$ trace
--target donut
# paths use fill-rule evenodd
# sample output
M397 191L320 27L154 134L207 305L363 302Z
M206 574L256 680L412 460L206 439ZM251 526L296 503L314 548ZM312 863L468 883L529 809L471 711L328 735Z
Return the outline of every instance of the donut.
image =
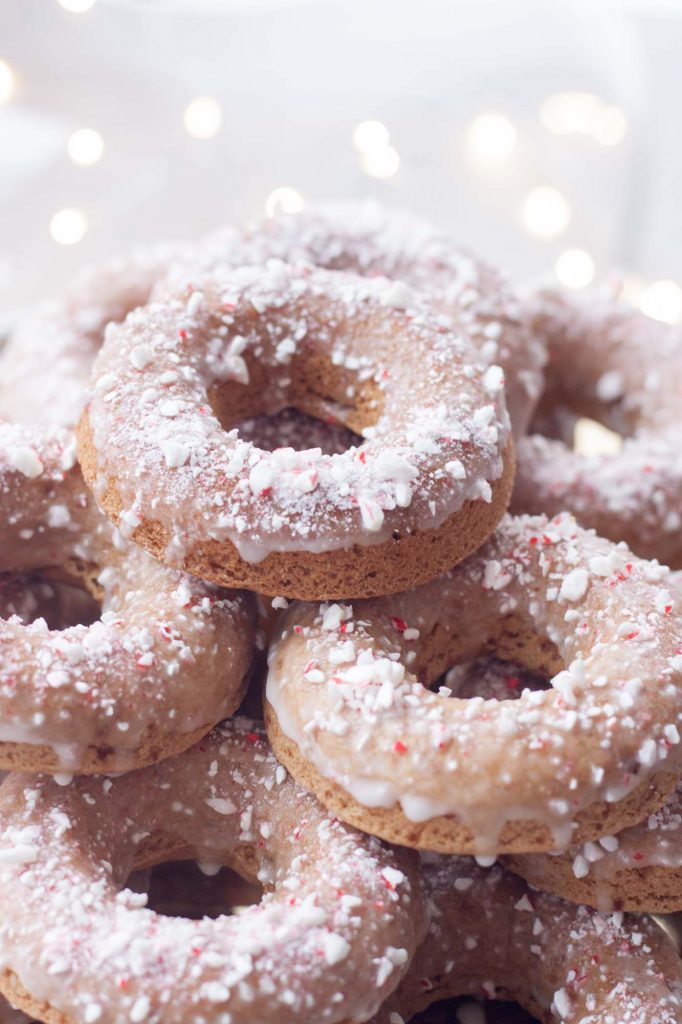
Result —
M161 560L219 584L245 586L266 595L303 598L371 596L414 585L454 565L482 543L504 512L513 472L513 446L508 429L501 370L482 363L463 321L456 330L445 326L417 296L395 282L272 262L268 266L208 273L189 297L150 305L110 329L96 361L92 398L79 424L79 455L83 472L101 507L116 522L129 521L133 540ZM287 408L341 423L363 437L345 453L326 456L319 449L264 451L239 437L238 422L260 414L273 415Z
M103 609L95 622L51 630L42 617L27 625L17 616L0 620L0 768L10 770L64 772L120 771L143 765L187 747L239 706L254 648L255 611L249 595L224 591L179 572L165 569L140 549L126 541L96 509L69 452L56 440L46 441L41 431L14 424L0 424L0 565L8 572L47 571L53 578L85 588Z
M650 814L641 822L613 835L604 836L597 841L574 846L560 856L530 855L510 858L510 867L540 889L551 891L576 902L586 903L604 910L628 910L652 913L671 913L682 910L682 789L679 785L665 806Z
M664 803L678 781L680 758L678 724L682 710L682 615L667 585L668 570L578 526L571 515L553 517L505 516L489 543L459 567L421 587L380 600L353 603L292 604L280 620L270 649L265 715L273 750L294 776L345 821L401 844L447 853L500 854L563 849L635 823ZM516 702L453 698L448 689L429 690L452 665L491 651L551 679L549 690L525 690Z
M80 778L65 787L46 777L11 776L0 788L0 989L16 1006L50 1024L90 1024L110 1021L239 1024L276 1019L281 1024L368 1020L399 982L426 930L417 859L407 851L393 850L331 818L313 797L301 792L270 752L262 732L251 720L238 718L223 726L187 752L155 766L111 780ZM267 890L261 902L237 916L197 921L160 916L145 908L145 899L123 888L132 868L188 856L209 864L226 864Z
M280 214L244 231L238 243L229 229L221 229L204 239L199 252L187 259L174 261L169 281L162 281L162 288L190 283L199 266L216 265L229 258L247 263L265 263L273 257L292 263L305 262L328 270L348 271L371 277L381 276L396 280L426 296L440 313L465 326L481 357L491 364L498 364L504 371L507 404L515 437L520 437L525 431L542 388L542 370L546 356L540 337L529 332L520 303L499 272L456 246L450 237L423 219L401 210L385 208L373 200L350 200L312 206L297 214Z
M521 880L499 866L482 870L471 858L431 856L422 867L422 883L432 911L427 938L417 951L406 977L375 1018L372 1024L401 1024L437 1001L463 994L483 995L487 1000L515 999L540 1021L568 1024L677 1024L682 1018L682 968L675 945L652 919L616 913L608 916L532 889Z
M124 319L128 312L146 302L155 283L168 268L178 248L169 244L138 248L126 257L112 260L103 266L82 271L53 299L42 304L18 321L0 354L0 372L3 376L0 391L0 418L42 427L74 426L85 404L92 361L102 342L106 324Z
M549 355L547 391L542 404L567 411L570 426L571 414L596 419L625 437L618 455L586 456L575 452L565 438L534 435L523 439L518 448L518 468L511 510L552 515L564 509L573 512L582 524L615 541L624 540L640 557L655 558L674 568L682 567L682 454L679 443L682 420L682 337L678 328L662 324L613 300L595 297L587 299L547 291L528 300L528 315L538 336L546 339Z

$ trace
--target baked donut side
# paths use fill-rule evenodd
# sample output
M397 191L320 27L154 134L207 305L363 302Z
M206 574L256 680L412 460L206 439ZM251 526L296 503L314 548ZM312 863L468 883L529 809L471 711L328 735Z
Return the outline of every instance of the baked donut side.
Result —
M395 282L271 263L264 267L209 274L188 300L170 300L131 314L123 325L111 329L97 360L92 398L79 427L79 455L84 474L102 509L159 559L224 585L238 583L266 594L305 597L379 594L421 581L453 565L479 546L504 512L513 474L513 453L504 403L502 372L482 363L464 325L444 326L421 301ZM341 454L326 455L318 449L264 451L239 437L238 423L259 413L274 414L288 407L325 419L331 416L363 437L362 443Z
M558 850L635 823L663 804L676 785L680 758L679 732L682 617L665 568L636 558L627 550L578 527L571 515L555 517L505 517L492 539L465 563L421 588L379 600L341 604L295 604L281 617L270 652L265 715L273 749L296 778L346 821L396 842L442 852L485 854ZM428 689L448 668L490 651L552 679L549 690L524 691L517 701L462 699Z
M510 868L541 890L557 893L567 899L597 907L603 911L618 910L663 914L672 913L682 910L682 792L679 786L664 807L650 813L644 820L613 835L607 835L596 841L577 845L559 856L535 855L512 857L508 861Z
M678 328L659 323L621 303L597 297L581 298L547 291L526 299L527 314L537 335L545 339L549 354L546 391L541 404L597 420L624 436L619 454L587 456L573 451L570 439L531 435L520 442L512 511L553 515L564 510L572 511L582 524L615 541L624 541L641 557L656 558L674 568L682 567L682 456L679 445L682 384L682 336Z
M123 1020L185 1024L188 1019L237 1024L272 1019L288 1024L363 1020L371 1016L400 981L426 928L415 855L388 847L333 820L314 799L300 790L274 758L257 724L238 717L191 750L154 767L111 780L80 778L64 788L47 778L12 777L0 788L0 954L3 964L0 988L16 1005L50 1024ZM264 887L263 901L236 917L196 920L163 917L145 908L145 897L123 888L132 868L177 858L178 854L228 866Z

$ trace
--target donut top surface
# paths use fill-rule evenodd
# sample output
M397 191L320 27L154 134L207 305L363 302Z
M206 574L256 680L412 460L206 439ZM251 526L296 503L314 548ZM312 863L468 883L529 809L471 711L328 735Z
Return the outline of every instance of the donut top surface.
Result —
M256 723L237 718L186 753L154 767L114 779L80 779L62 788L46 777L12 776L0 789L0 900L0 956L36 1000L45 1000L75 1022L118 1021L211 1022L237 1024L270 1019L295 1024L367 1019L397 984L425 930L417 859L343 826L294 784L273 757ZM146 897L123 888L133 865L193 855L206 864L228 864L266 889L262 901L237 916L197 920L163 917L145 908Z
M621 302L597 294L583 297L547 290L528 297L526 304L527 313L537 334L547 339L548 356L546 389L551 402L566 405L578 413L599 419L612 429L625 436L641 432L662 433L666 428L679 426L682 388L682 333L679 328L655 320Z
M375 201L349 200L315 205L298 214L281 214L253 226L237 238L233 229L223 228L201 241L194 251L174 264L167 280L161 283L161 291L190 282L200 269L222 263L266 263L272 256L288 262L303 262L331 270L350 271L369 277L383 276L397 280L425 294L440 313L465 323L481 357L489 364L501 364L506 376L507 403L516 436L523 434L540 393L545 352L540 337L529 332L519 303L500 272L458 247L451 238L428 222L405 211L384 207Z
M509 433L501 370L482 361L464 323L444 325L413 292L396 282L273 263L267 267L210 273L190 295L132 313L123 325L111 327L97 361L89 418L97 459L97 492L113 485L119 493L123 524L134 528L149 519L162 525L171 562L202 539L230 540L244 560L258 562L275 550L321 551L387 541L395 529L435 529L468 500L491 501L491 482L500 478ZM238 422L260 413L274 414L289 406L316 417L338 421L364 437L363 445L329 456L318 449L264 451L239 436Z
M576 813L596 800L617 802L657 770L677 771L680 757L682 614L666 568L634 558L626 548L602 540L564 517L505 517L493 538L476 554L444 576L405 594L351 604L293 605L284 615L271 648L267 695L283 731L325 778L334 780L366 807L399 807L416 823L441 815L455 815L477 836L478 852L496 852L501 827L507 818L541 822L551 831L556 849L569 845ZM452 663L467 660L489 649L552 678L549 690L524 690L518 700L462 699L428 689Z

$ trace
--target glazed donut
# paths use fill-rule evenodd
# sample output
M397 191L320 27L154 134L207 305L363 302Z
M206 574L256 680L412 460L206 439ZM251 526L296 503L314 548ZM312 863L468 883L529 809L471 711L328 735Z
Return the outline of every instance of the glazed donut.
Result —
M187 1020L236 1024L270 1020L291 1024L367 1020L399 983L425 930L417 860L409 852L393 850L331 818L312 797L301 792L275 760L256 724L236 718L186 753L148 769L113 780L79 779L62 788L46 777L10 776L0 790L0 953L0 988L17 1006L51 1024L89 1024L122 1021L186 1024ZM196 921L162 917L144 908L144 899L122 889L132 868L172 859L194 855L202 862L227 865L269 890L261 902L238 916Z
M633 557L625 547L600 539L567 514L553 518L505 516L492 539L463 565L417 589L384 599L351 604L296 604L283 614L270 650L265 719L274 751L295 777L343 819L392 841L438 851L481 854L558 850L630 825L661 805L676 786L681 754L677 725L682 711L682 616L666 585L668 569ZM451 665L491 651L553 679L547 691L524 691L517 701L462 700L428 689Z
M538 888L550 891L577 902L586 903L604 910L620 909L656 913L671 913L682 909L682 789L679 785L669 802L642 822L613 835L573 847L561 856L531 855L510 858L510 867Z
M679 442L682 419L682 336L679 329L659 323L621 304L596 297L585 299L549 292L528 299L528 309L537 335L545 339L549 350L548 385L543 403L598 420L625 436L620 454L609 456L578 455L565 440L534 435L524 439L518 447L518 468L512 507L513 511L552 514L568 508L582 524L615 541L624 540L639 556L656 558L673 567L682 567L682 455Z
M513 471L512 443L508 431L501 371L483 364L463 322L454 334L401 284L273 262L267 266L208 274L188 299L147 306L110 331L96 361L93 397L79 425L79 455L84 474L106 514L129 525L132 538L159 559L217 583L247 586L264 594L308 598L377 595L420 582L455 564L483 543L504 511ZM235 425L260 413L274 414L288 407L325 419L331 416L366 439L341 455L326 456L319 450L266 452L241 439Z
M463 994L484 994L487 999L514 999L540 1020L580 1024L677 1024L682 1020L682 969L675 945L652 919L615 914L610 917L529 888L523 881L497 866L485 871L468 858L430 856L422 867L422 884L431 907L430 931L416 954L404 980L377 1015L372 1024L400 1024L436 1001Z
M14 573L42 569L67 582L80 584L102 603L101 617L94 623L51 632L42 618L27 626L17 617L0 621L0 768L29 771L80 772L123 771L183 750L239 705L254 647L254 608L248 595L222 591L186 575L164 568L135 546L127 543L95 508L76 468L57 441L45 442L40 432L14 424L0 424L0 546L3 568Z
M92 361L102 342L106 324L124 319L129 311L145 303L155 282L165 272L179 248L170 244L137 249L126 257L110 261L106 265L82 271L52 300L43 304L19 320L0 354L2 385L0 389L0 418L48 428L74 426L85 404Z
M436 310L463 326L480 354L489 364L499 364L504 372L507 404L515 437L520 437L526 430L541 389L545 354L540 338L531 334L522 318L520 304L498 271L458 248L447 234L420 218L403 211L387 209L372 200L360 201L352 200L318 205L296 214L282 214L254 226L236 244L230 231L223 228L203 240L200 253L174 263L169 280L176 288L191 281L198 268L222 263L228 255L245 263L266 263L271 256L292 263L305 262L328 270L348 271L371 277L382 276L399 281L425 295ZM170 282L162 282L162 289L166 291Z

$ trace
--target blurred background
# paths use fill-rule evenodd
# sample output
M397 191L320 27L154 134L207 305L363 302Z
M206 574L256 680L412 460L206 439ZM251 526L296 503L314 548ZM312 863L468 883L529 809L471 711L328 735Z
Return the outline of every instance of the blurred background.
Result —
M673 322L682 319L682 196L682 149L678 125L682 8L680 0L199 0L0 0L0 310L6 313L40 297L79 265L107 257L141 241L194 236L224 220L243 221L324 198L371 195L385 202L407 206L453 231L457 238L498 263L518 282L550 273L570 287L582 288L618 268L628 297L650 314Z

